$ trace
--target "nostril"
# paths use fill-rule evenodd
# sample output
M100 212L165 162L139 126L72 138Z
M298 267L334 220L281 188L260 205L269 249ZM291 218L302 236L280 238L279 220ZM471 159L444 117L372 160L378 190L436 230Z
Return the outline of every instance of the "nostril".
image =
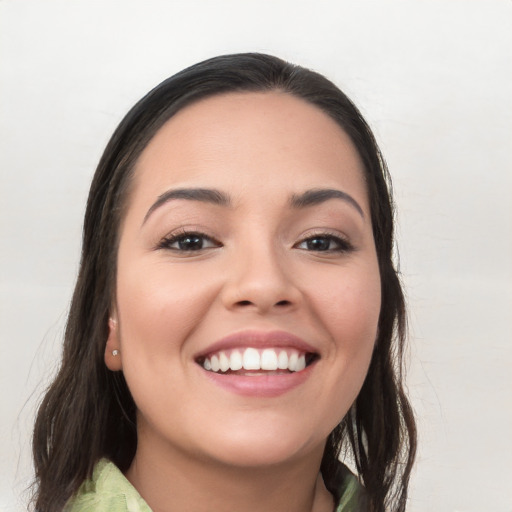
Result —
M239 306L243 306L244 307L254 305L253 301L247 300L242 300L237 302L238 307ZM291 302L287 300L282 300L275 303L275 306L284 307L291 305Z

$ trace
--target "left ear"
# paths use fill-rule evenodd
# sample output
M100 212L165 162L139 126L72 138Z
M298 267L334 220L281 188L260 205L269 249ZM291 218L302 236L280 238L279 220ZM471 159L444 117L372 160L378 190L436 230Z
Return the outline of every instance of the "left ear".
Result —
M109 332L105 348L104 359L107 368L113 371L118 371L122 370L122 357L119 340L117 319L111 317L108 322Z

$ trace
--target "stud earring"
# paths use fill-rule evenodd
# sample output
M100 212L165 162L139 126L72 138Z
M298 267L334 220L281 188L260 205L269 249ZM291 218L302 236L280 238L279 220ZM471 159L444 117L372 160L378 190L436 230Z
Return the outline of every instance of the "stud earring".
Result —
M116 349L117 350L113 350L112 353L112 354L114 357L118 355L119 353L120 352Z

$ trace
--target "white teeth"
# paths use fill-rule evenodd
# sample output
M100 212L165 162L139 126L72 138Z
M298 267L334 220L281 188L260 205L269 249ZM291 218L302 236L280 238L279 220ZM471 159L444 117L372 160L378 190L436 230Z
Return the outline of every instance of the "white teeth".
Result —
M278 369L278 358L274 349L266 349L262 351L261 360L261 369L266 370L274 370Z
M230 359L230 368L233 372L234 371L240 370L243 366L242 356L240 352L238 350L234 350L231 354Z
M256 349L252 348L248 348L244 351L243 358L243 368L246 370L257 370L261 369L260 366L260 357L259 353Z
M288 355L285 350L281 350L278 357L278 369L284 369L284 370L288 369Z
M219 371L220 367L220 365L218 357L215 355L214 354L211 358L211 367L212 371L217 372Z
M293 372L294 372L298 371L297 367L298 359L298 355L295 351L290 355L288 363L288 369ZM212 361L212 370L213 368L213 359Z
M296 367L296 371L302 371L306 366L305 355L303 354L299 356Z
M224 352L220 352L219 357L220 371L224 372L228 371L230 367L230 361Z
M260 350L253 348L247 348L244 350L233 349L232 351L221 351L216 354L204 359L203 364L204 369L208 371L219 372L223 372L245 370L263 370L267 371L286 370L293 372L298 372L306 369L306 354L303 353L299 355L299 351L292 349L279 349L267 348Z

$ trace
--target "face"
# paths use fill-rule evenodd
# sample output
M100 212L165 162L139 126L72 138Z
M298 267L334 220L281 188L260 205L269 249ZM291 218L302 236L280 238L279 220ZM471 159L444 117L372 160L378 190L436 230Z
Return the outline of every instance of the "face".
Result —
M381 301L379 273L362 165L353 144L337 124L319 109L283 92L233 93L204 100L183 109L162 127L141 155L120 233L115 306L105 358L110 369L122 369L138 410L139 449L178 451L192 457L238 466L261 466L321 455L327 435L339 423L355 399L366 375L375 340Z

